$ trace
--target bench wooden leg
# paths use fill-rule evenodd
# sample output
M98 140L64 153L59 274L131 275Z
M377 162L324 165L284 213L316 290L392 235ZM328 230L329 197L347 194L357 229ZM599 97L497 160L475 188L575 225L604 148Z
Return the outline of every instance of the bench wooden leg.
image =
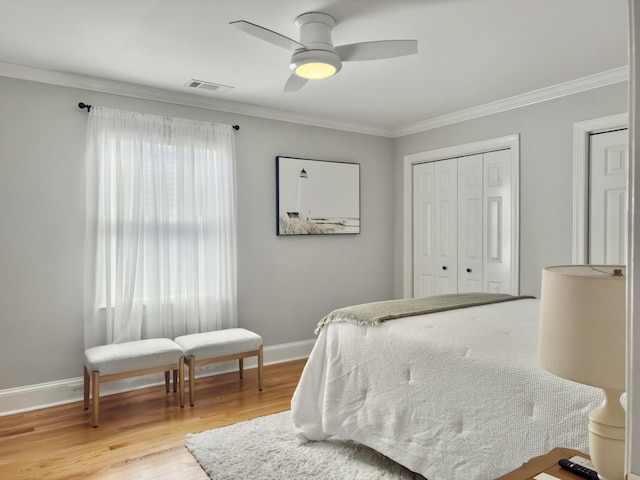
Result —
M195 356L188 356L189 376L189 389L190 405L194 407L195 399Z
M165 380L165 390L167 394L170 390L170 371L166 371L164 372Z
M263 346L261 345L258 352L258 377L259 391L262 391L263 387Z
M99 402L100 380L100 375L98 371L92 371L92 390L93 412L93 426L94 428L98 427L99 421Z
M176 383L179 374L179 385L178 383L180 402L180 407L184 407L184 357L181 357L179 361L179 366L178 371L174 370L174 390L175 392Z
M242 379L243 379L243 360L245 359L241 358L239 360L239 378Z
M178 390L178 371L179 370L175 369L173 371L173 392L177 392Z
M89 402L90 382L90 375L86 366L84 366L84 382L83 386L84 392L84 410L88 410L89 406Z

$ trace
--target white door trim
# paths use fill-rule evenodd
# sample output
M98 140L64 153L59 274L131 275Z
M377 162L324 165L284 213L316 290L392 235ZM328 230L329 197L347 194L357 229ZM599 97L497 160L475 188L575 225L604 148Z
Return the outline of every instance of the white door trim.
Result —
M519 134L507 136L417 153L404 156L403 179L403 297L408 298L413 297L413 214L412 210L413 190L412 170L414 164L434 161L503 149L510 149L512 157L512 217L511 276L511 292L519 292L519 169L520 161Z
M628 127L628 113L623 113L574 123L573 177L573 264L586 264L588 259L588 199L589 182L588 178L589 162L589 135L614 129Z

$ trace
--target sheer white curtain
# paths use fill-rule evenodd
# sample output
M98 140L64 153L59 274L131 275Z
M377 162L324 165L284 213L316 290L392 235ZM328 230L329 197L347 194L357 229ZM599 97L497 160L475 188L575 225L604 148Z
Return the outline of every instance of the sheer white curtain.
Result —
M93 106L89 114L86 147L86 221L84 295L85 347L102 344L157 337L173 338L178 335L237 326L235 148L232 126L143 114Z

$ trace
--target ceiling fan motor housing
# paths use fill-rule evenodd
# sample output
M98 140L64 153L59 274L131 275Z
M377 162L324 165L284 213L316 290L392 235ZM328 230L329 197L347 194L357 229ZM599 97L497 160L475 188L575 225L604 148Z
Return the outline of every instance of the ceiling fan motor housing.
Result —
M331 16L327 14L318 12L311 12L300 15L296 18L294 23L299 27L300 37L300 42L307 48L296 50L292 56L290 64L290 68L295 72L300 66L311 63L322 63L330 65L335 68L334 74L341 70L342 62L332 43L331 32L336 23L335 19Z

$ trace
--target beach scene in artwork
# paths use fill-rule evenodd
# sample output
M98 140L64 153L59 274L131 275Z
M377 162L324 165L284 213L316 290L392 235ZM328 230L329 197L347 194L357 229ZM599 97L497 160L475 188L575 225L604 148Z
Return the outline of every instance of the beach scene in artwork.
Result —
M360 234L360 191L359 164L281 157L277 157L278 185L278 235L347 234Z

